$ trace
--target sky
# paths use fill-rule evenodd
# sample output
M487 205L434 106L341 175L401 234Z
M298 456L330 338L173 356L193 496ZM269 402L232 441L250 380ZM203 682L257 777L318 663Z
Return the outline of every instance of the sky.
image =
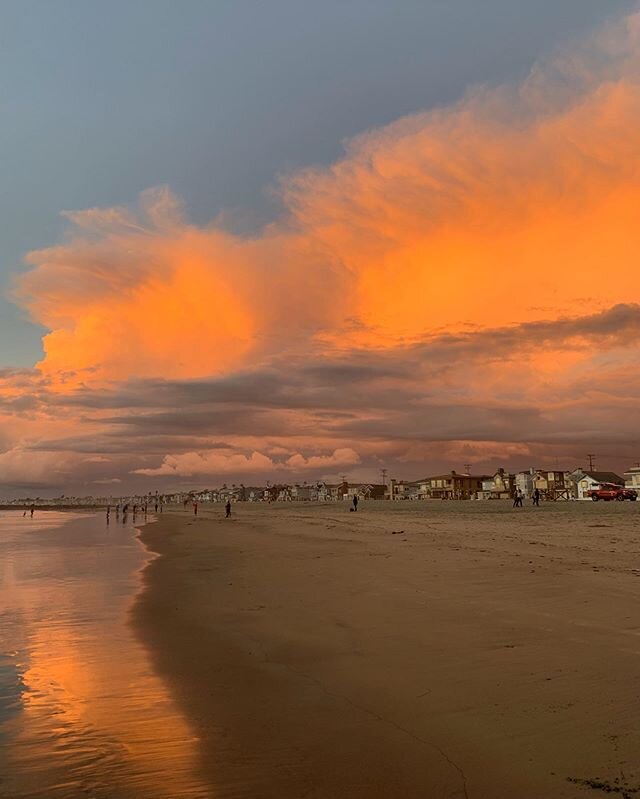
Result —
M2 191L0 195L0 494L115 493L271 480L376 479L383 466L396 478L416 478L441 470L582 466L592 451L598 467L623 470L640 460L640 275L636 261L640 114L640 16L635 2L577 0L515 4L509 0L295 2L291 0L208 2L25 2L0 6L0 131Z

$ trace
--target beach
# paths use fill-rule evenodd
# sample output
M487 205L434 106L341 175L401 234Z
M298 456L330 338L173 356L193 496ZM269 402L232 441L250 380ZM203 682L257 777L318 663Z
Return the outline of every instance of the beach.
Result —
M201 762L213 795L220 798L383 797L478 797L534 799L588 796L604 791L630 797L639 784L640 626L637 613L640 596L640 507L632 503L549 503L520 510L501 502L362 502L357 513L350 513L348 503L268 505L238 503L227 521L221 505L201 506L197 517L188 511L168 511L140 532L144 544L159 555L144 570L144 588L132 612L132 622L175 701L196 732Z

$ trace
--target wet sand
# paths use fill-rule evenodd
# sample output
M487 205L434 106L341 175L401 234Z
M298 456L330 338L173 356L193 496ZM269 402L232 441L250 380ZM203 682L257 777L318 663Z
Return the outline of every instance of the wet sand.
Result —
M356 515L345 505L235 506L232 520L224 520L222 507L201 508L197 519L185 512L168 512L141 532L145 544L162 555L146 566L146 588L134 609L133 623L199 737L202 762L216 798L286 799L350 797L420 799L463 797L538 799L603 795L607 788L623 798L640 786L640 570L640 517L640 503L566 503L513 511L508 503L363 503Z
M0 514L0 799L209 799L208 780L201 774L199 752L193 731L171 697L164 680L155 673L146 650L128 625L131 602L140 587L140 570L151 558L137 539L132 517L107 524L104 514L47 512L38 510L33 519L16 510Z

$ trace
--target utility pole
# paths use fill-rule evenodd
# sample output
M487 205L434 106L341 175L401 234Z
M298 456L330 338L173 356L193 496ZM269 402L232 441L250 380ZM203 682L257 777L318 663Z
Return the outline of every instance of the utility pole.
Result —
M589 460L589 471L593 471L594 470L593 465L593 459L595 458L595 454L591 453L588 453L587 456Z
M462 465L464 469L466 474L470 474L472 465L467 463Z

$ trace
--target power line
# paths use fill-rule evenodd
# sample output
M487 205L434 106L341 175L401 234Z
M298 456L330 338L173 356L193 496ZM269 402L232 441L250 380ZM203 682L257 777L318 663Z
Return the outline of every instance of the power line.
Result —
M595 459L595 454L593 453L587 453L587 457L589 460L589 471L594 471L593 462L594 457Z

